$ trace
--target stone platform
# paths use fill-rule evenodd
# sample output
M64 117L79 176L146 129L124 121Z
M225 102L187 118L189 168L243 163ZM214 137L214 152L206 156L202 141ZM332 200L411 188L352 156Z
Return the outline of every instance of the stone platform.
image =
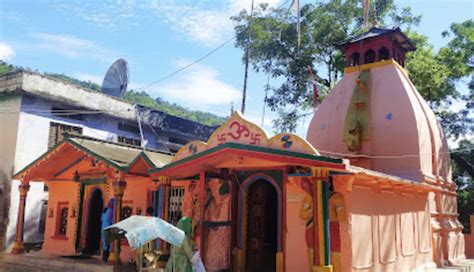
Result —
M9 271L42 272L51 271L55 272L60 271L74 271L93 272L98 271L102 272L113 271L113 265L102 263L99 257L84 258L67 258L56 255L47 254L40 252L32 252L19 255L14 255L6 253L0 254L0 271ZM121 266L119 271L135 271L135 266L131 265L124 265L126 266Z

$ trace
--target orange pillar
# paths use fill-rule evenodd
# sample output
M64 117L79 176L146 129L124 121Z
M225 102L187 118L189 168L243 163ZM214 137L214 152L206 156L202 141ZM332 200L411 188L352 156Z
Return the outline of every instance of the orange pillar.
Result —
M202 258L204 259L205 252L204 251L204 231L205 211L205 172L201 172L200 174L199 187L200 191L199 189L200 219L200 223L199 227L200 235L200 241L199 250Z
M19 190L20 194L18 212L16 231L16 236L12 251L12 254L20 254L24 253L23 238L24 224L25 210L26 198L30 187L28 183L21 183L19 186Z
M116 181L112 183L113 187L114 194L115 200L114 221L114 223L115 223L119 222L121 217L122 211L122 206L123 194L126 187L126 182L124 181ZM115 263L117 266L120 262L120 240L118 239L114 241L114 257Z

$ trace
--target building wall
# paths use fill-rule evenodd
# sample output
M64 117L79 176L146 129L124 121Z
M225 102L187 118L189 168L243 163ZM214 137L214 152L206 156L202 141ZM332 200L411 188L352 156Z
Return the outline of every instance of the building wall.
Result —
M339 178L339 185L335 185L338 191L344 195L348 220L341 223L341 258L343 271L406 271L421 268L435 268L432 245L429 207L427 194L418 194L414 192L387 191L379 190L364 186L354 185L351 191L346 191L343 179L348 177Z
M13 127L7 134L2 133L2 156L8 155L2 162L11 162L7 165L2 165L2 169L10 169L6 180L10 179L12 173L19 171L47 151L49 138L50 124L52 122L81 127L83 135L109 141L117 141L117 136L124 136L130 138L140 139L140 134L131 132L119 130L118 123L126 120L102 114L85 114L83 120L68 119L63 116L55 116L51 114L52 106L58 106L64 108L71 108L62 104L30 95L23 95L21 102L8 102L17 104L17 108L21 108L21 112L16 119L3 115L0 117L1 127ZM43 234L39 232L39 224L42 205L48 198L48 194L45 190L43 182L32 182L27 198L25 220L25 242L43 242ZM19 181L12 181L13 189L10 194L11 204L9 211L8 229L6 236L7 244L11 246L14 239L17 216L19 196L18 187ZM149 126L144 128L144 137L149 148L167 151L165 146L158 143L157 138ZM18 124L18 134L14 125L15 119ZM164 132L162 138L167 141L168 137ZM8 148L12 149L3 151Z
M1 129L0 138L0 251L4 250L6 244L5 235L8 223L8 213L10 205L10 199L11 185L10 181L13 173L15 153L15 148L17 140L18 125L19 119L19 114L8 114L0 113L0 131ZM18 112L21 104L21 96L17 95L2 95L0 98L0 108L10 110L13 112Z
M67 181L63 182L55 182L49 186L49 196L45 232L44 237L45 237L42 249L44 252L67 255L75 254L75 243L76 229L78 216L77 211L72 212L76 204L75 202L78 197L79 191L79 186L75 183ZM58 237L56 234L58 215L58 202L66 202L69 209L68 216L66 238Z
M308 196L311 200L311 196L301 188L301 177L296 177L294 178L290 178L286 186L286 197L287 195L286 203L287 207L286 210L286 230L285 234L286 238L286 252L285 256L286 268L287 271L311 271L311 267L310 260L308 256L310 253L306 239L306 226L307 220L302 218L301 211L307 203L305 203L305 196Z

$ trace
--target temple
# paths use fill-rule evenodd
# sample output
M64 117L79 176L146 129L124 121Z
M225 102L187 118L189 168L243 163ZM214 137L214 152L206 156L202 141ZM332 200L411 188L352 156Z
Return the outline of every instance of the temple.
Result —
M317 109L309 127L306 140L294 134L284 133L271 136L237 111L205 141L193 141L182 147L175 155L79 136L70 136L14 176L21 181L18 221L14 253L23 253L23 228L24 208L30 181L46 181L50 193L43 251L60 255L83 254L98 254L100 247L100 212L111 197L115 199L115 221L137 214L158 216L175 225L182 216L191 218L192 226L190 235L194 248L199 250L207 271L403 271L441 267L465 259L462 227L457 219L456 186L451 179L450 159L445 137L433 113L411 82L403 65L406 52L416 49L400 30L371 28L368 32L337 45L347 53L347 67L343 77ZM123 241L114 245L113 258L125 261L136 256ZM165 253L170 248L162 240L154 245Z

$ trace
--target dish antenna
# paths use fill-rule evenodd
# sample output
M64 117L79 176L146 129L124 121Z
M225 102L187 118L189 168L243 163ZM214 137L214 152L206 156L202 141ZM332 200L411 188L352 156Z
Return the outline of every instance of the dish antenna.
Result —
M105 93L114 96L119 97L123 96L127 88L129 78L128 63L123 59L119 59L113 63L108 70L104 78L101 89Z

